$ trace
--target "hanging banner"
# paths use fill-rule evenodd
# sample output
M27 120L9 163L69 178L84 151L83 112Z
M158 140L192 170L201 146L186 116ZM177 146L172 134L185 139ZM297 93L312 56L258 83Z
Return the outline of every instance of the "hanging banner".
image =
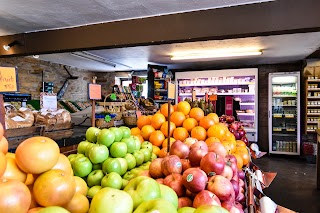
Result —
M18 81L17 75L16 68L12 67L0 67L0 92L17 92L18 90L18 85L17 81Z

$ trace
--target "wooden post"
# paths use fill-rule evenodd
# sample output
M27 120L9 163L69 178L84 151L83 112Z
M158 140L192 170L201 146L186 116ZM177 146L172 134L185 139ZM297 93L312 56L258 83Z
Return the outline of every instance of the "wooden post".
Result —
M95 101L93 98L92 103L92 117L91 122L92 120L91 125L93 127L95 127ZM92 83L95 84L96 82L97 77L95 76L93 76L92 79Z
M170 104L171 106L171 101L172 100L168 99L168 139L167 137L168 142L167 151L169 154L170 150L170 144L171 146L170 141L171 136L170 133L170 121L171 113L171 109Z
M6 136L5 125L5 114L4 103L3 96L4 95L0 94L0 123L2 124L4 131L4 136Z

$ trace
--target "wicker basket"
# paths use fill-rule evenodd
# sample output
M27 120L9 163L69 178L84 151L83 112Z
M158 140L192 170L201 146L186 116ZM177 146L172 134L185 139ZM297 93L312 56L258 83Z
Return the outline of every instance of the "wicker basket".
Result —
M139 106L133 101L131 100L127 100L126 102L126 106L130 106L130 109L132 110L125 110L127 111L123 112L123 116L124 124L128 126L136 126L137 122L137 118L136 111L139 110Z
M116 94L118 98L119 98L121 102L107 102L106 104L106 99L111 96L109 95L107 95L104 100L103 104L105 111L111 114L115 114L116 115L113 119L117 121L122 119L122 115L124 110L125 102L123 102L123 100L120 96Z
M107 128L112 127L114 123L113 118L111 121L107 122L106 122L104 118L99 118L95 119L95 126L99 128Z

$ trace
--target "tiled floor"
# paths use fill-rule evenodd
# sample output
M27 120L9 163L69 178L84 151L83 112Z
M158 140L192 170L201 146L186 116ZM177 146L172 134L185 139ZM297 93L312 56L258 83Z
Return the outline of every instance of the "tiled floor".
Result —
M309 164L304 160L294 157L272 156L265 156L260 159L254 161L256 165L260 167L264 171L272 171L277 172L277 176L270 186L270 187L264 190L265 194L278 204L298 212L305 213L320 213L320 190L316 189L316 164Z

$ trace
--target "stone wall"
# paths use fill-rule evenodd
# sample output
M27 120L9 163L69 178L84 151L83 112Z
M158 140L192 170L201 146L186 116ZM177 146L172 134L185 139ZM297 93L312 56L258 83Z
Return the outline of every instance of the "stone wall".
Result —
M4 58L0 59L0 66L17 67L18 72L18 76L19 92L24 93L29 93L32 95L32 99L39 99L39 95L42 84L42 72L43 74L43 81L48 82L54 82L54 92L57 93L60 89L65 81L69 76L62 65L36 59L29 57L14 57L12 58ZM115 75L127 75L127 73L110 72L106 73L98 72L94 72L73 67L65 66L73 76L78 76L78 79L74 80L69 80L68 87L63 97L65 100L78 101L85 101L88 99L87 90L87 84L90 83L93 76L97 76L98 78L97 83L102 84L102 94L108 94L112 91L112 87L115 82Z

